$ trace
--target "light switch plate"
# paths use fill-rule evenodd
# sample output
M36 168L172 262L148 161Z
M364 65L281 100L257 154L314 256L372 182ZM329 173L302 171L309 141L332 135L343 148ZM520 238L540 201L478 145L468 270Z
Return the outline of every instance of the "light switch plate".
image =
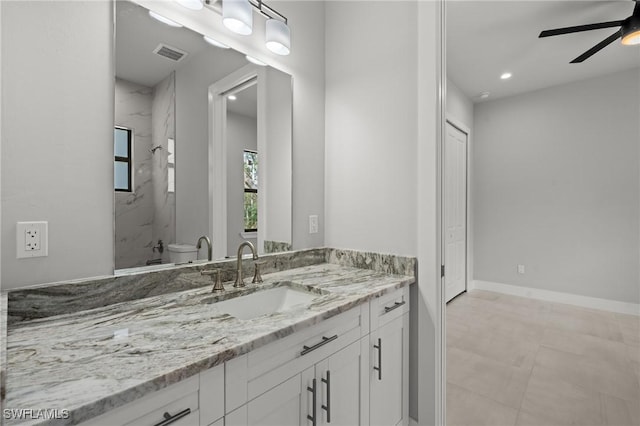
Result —
M48 222L44 221L38 221L34 222L17 222L16 243L17 258L22 258L41 257L48 256Z
M309 218L309 233L311 234L318 233L318 215L310 215Z

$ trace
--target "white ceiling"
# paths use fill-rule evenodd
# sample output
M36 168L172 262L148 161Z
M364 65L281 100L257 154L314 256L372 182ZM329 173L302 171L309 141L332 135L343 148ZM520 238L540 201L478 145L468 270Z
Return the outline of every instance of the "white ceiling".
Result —
M142 7L129 2L120 1L116 3L116 50L115 57L117 77L148 87L153 87L161 81L171 73L201 54L214 55L217 61L229 61L229 55L243 55L231 49L221 49L210 45L204 41L201 35L189 29L171 27L155 20L150 17L147 10ZM256 94L255 86L237 94L238 100L227 103L229 111L256 118ZM160 42L189 53L186 57L178 62L173 61L153 53Z
M447 75L471 99L477 103L479 93L486 91L491 93L489 100L607 74L640 66L640 46L623 46L618 40L582 63L573 64L569 62L616 31L616 27L539 39L538 35L542 30L623 19L631 15L635 4L632 0L614 1L447 1ZM514 75L510 80L500 80L500 74L508 71Z

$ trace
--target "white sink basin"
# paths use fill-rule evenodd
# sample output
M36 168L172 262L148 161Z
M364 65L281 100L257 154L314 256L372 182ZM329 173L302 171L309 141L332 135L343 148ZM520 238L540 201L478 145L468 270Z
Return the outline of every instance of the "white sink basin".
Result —
M310 303L320 295L288 287L276 287L269 289L255 292L244 296L240 296L232 299L216 302L215 306L225 313L242 320L246 320L273 313L286 311L293 308L311 304Z

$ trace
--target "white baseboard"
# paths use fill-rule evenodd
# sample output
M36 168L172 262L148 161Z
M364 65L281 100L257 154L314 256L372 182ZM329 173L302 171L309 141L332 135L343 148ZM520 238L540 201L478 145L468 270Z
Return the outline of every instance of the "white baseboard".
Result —
M553 302L573 305L583 307L625 314L640 316L640 304L637 304L598 298L540 289L479 280L474 280L469 283L469 289L476 289L489 291L523 297Z

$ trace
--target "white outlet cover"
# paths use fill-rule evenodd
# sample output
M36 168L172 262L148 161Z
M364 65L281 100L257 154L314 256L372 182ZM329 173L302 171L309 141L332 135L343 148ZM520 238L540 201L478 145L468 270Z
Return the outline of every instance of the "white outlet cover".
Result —
M312 234L314 233L318 233L318 216L316 215L310 215L309 218L309 233Z
M48 222L44 221L36 221L32 222L17 222L16 241L16 254L17 258L22 258L43 257L48 256Z

